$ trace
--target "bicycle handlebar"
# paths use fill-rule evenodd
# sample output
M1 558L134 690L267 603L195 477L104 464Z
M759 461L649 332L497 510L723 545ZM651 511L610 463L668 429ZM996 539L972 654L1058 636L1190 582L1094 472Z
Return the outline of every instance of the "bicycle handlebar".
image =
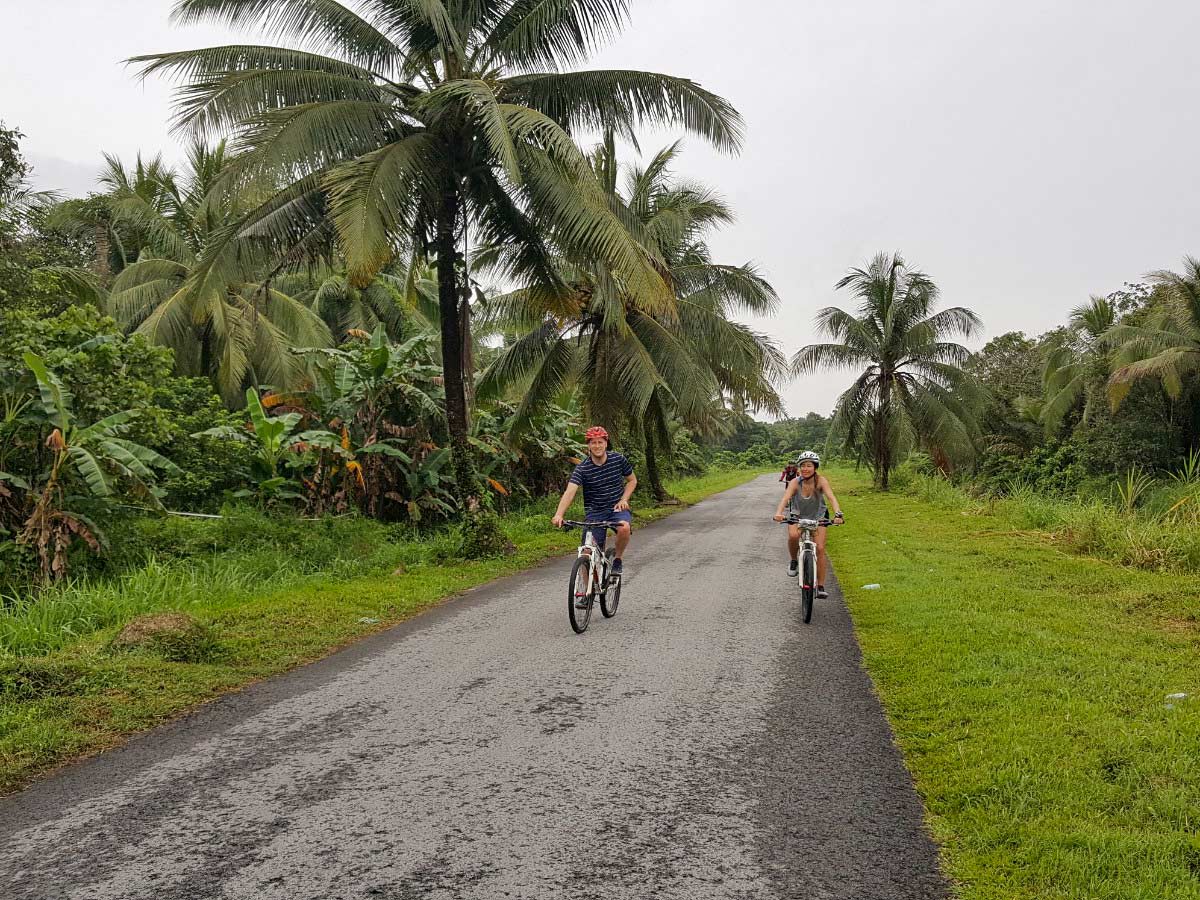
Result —
M805 524L809 527L824 527L844 525L844 520L840 523L833 519L822 519L818 520L793 517L786 517L781 521L776 524L781 524L800 525Z
M564 529L571 528L585 528L604 527L616 531L619 526L629 524L621 521L603 521L583 522L564 519L561 527Z

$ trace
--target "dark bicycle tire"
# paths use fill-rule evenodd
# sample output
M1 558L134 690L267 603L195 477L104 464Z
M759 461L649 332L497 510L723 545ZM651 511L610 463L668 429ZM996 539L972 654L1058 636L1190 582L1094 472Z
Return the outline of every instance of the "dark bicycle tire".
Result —
M611 618L616 614L620 599L622 578L618 575L614 580L610 573L608 585L600 594L600 606L602 615L606 618ZM609 564L611 568L611 560L614 552L611 548L605 554L609 557Z
M592 610L592 603L590 599L586 606L582 609L575 607L577 580L582 574L583 586L587 586L589 560L583 557L578 557L572 569L568 587L568 613L571 626L575 633L582 634L588 627Z
M802 613L803 623L808 624L811 620L815 596L816 586L815 560L811 553L805 553L803 557L801 577Z

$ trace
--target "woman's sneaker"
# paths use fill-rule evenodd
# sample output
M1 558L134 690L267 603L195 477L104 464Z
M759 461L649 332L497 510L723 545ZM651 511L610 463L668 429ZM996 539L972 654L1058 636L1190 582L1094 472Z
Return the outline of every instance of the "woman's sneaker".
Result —
M798 560L794 559L790 560L787 573L789 577L798 577Z
M828 597L828 593L826 589L823 585L818 585L816 591L816 598L821 599L825 599Z

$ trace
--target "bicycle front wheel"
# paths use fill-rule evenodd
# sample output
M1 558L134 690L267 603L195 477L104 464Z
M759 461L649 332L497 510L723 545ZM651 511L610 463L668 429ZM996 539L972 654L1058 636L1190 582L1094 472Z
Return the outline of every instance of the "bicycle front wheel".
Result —
M600 595L600 604L602 615L609 619L616 614L620 599L622 578L618 575L615 579L610 575L608 584ZM611 548L607 553L611 562L613 552Z
M803 558L801 572L802 615L804 624L808 624L811 620L816 588L815 558L811 553L804 553Z
M590 560L580 556L575 562L571 572L567 597L569 621L575 633L580 634L587 630L592 610L592 599L589 595Z

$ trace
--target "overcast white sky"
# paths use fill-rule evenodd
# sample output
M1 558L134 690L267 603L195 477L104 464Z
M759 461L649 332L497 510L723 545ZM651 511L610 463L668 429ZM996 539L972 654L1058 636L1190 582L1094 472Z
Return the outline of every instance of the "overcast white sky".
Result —
M1199 69L1195 56L1200 7L1194 0L1009 0L1003 3L978 0L633 0L633 23L592 65L656 70L689 77L730 99L746 118L748 138L740 158L723 158L691 139L678 170L720 187L739 214L739 222L711 242L723 262L757 261L785 300L779 316L753 324L772 334L789 353L814 339L813 314L820 306L849 304L831 288L844 271L881 250L899 249L940 284L945 303L971 306L985 319L986 337L1017 329L1035 334L1061 323L1070 307L1156 268L1177 267L1185 253L1200 254ZM167 23L171 0L0 0L8 29L0 59L0 119L28 134L23 145L41 185L81 194L91 188L102 150L131 158L138 150L179 155L168 129L171 87L161 82L139 83L120 61L135 54L224 42L230 35L204 28L175 29ZM828 412L850 376L832 372L784 386L789 413ZM670 139L665 135L642 143L648 150Z

